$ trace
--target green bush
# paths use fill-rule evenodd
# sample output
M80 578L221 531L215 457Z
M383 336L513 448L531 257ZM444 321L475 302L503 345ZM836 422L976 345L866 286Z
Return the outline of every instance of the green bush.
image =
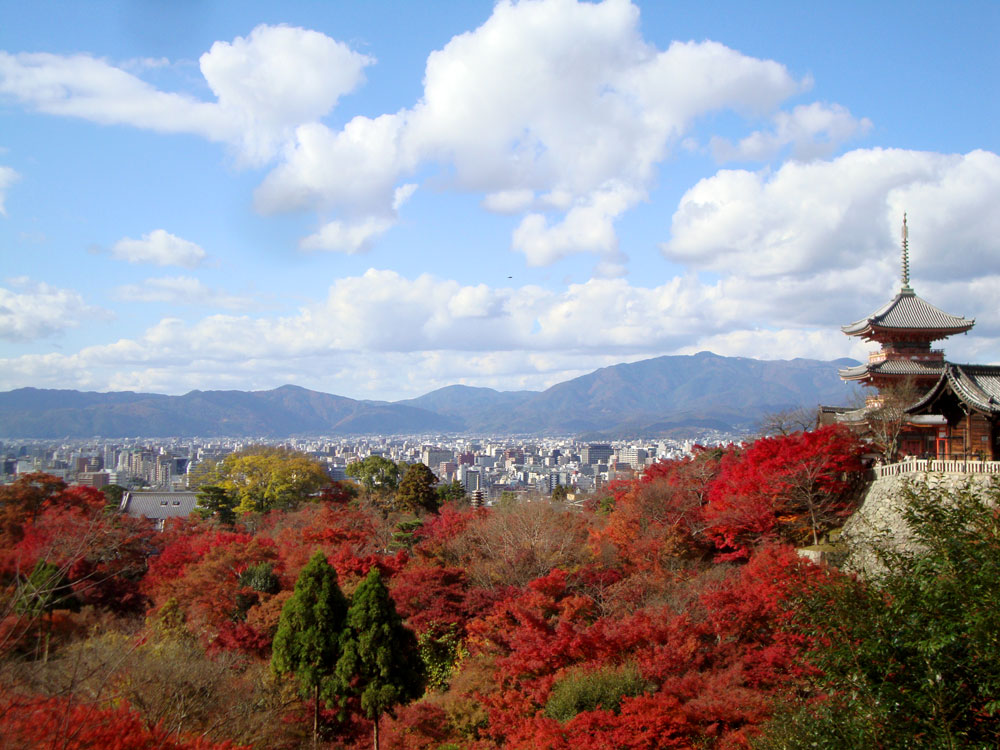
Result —
M956 489L910 485L904 516L916 542L903 546L888 536L873 549L884 572L865 581L833 574L826 584L796 601L794 630L816 635L816 645L805 656L816 672L800 687L799 700L791 700L753 744L762 750L870 748L905 750L916 748L1000 748L1000 484L985 487L967 486Z
M435 637L431 632L425 632L418 637L419 653L424 666L428 687L442 692L448 689L449 683L456 666L467 653L458 634L450 630L442 635Z
M555 682L544 710L545 715L560 722L567 722L581 712L601 709L615 713L619 711L622 697L639 695L647 690L647 685L634 665L627 664L619 667L604 667L593 670L576 669L571 671Z
M263 593L274 594L280 591L281 587L280 580L273 570L273 565L268 562L262 562L250 566L239 575L239 585Z

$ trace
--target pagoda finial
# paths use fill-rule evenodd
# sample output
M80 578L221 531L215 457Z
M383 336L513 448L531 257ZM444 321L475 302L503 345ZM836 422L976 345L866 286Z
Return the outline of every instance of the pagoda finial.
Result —
M904 214L902 228L902 286L903 290L910 290L909 281L910 280L908 250L908 238L907 217L905 211Z

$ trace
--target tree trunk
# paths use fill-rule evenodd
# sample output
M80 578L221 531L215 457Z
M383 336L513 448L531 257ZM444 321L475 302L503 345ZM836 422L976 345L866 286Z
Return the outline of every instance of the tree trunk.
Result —
M374 720L374 750L379 750L379 724L380 714L377 714Z
M314 687L314 712L313 735L313 748L316 750L318 743L319 713L319 684L317 683Z

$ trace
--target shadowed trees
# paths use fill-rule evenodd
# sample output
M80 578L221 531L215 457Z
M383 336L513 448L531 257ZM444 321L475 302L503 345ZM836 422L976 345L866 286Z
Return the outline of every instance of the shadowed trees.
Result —
M344 685L337 675L337 667L342 651L342 644L348 607L347 602L339 587L335 570L330 566L322 552L316 552L301 573L295 585L293 596L284 604L272 647L271 668L278 674L292 673L305 696L311 694L314 703L313 724L314 746L317 740L319 729L319 703L321 698L329 704L344 693Z
M397 510L415 513L420 510L435 512L440 504L436 488L437 478L424 463L416 463L408 466L396 492L395 499L395 506Z
M399 704L409 702L421 694L424 682L422 665L419 658L417 641L412 631L405 628L379 572L373 567L354 594L347 616L347 630L341 659L337 666L337 674L341 681L352 686L351 691L359 696L362 711L374 724L374 749L379 750L379 724L381 716Z

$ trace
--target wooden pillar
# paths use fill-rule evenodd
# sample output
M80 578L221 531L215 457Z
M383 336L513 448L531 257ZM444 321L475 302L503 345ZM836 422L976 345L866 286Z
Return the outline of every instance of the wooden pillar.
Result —
M966 426L965 424L965 435L964 458L967 460L972 458L973 447L972 444L972 423L974 412L966 408L965 413Z

